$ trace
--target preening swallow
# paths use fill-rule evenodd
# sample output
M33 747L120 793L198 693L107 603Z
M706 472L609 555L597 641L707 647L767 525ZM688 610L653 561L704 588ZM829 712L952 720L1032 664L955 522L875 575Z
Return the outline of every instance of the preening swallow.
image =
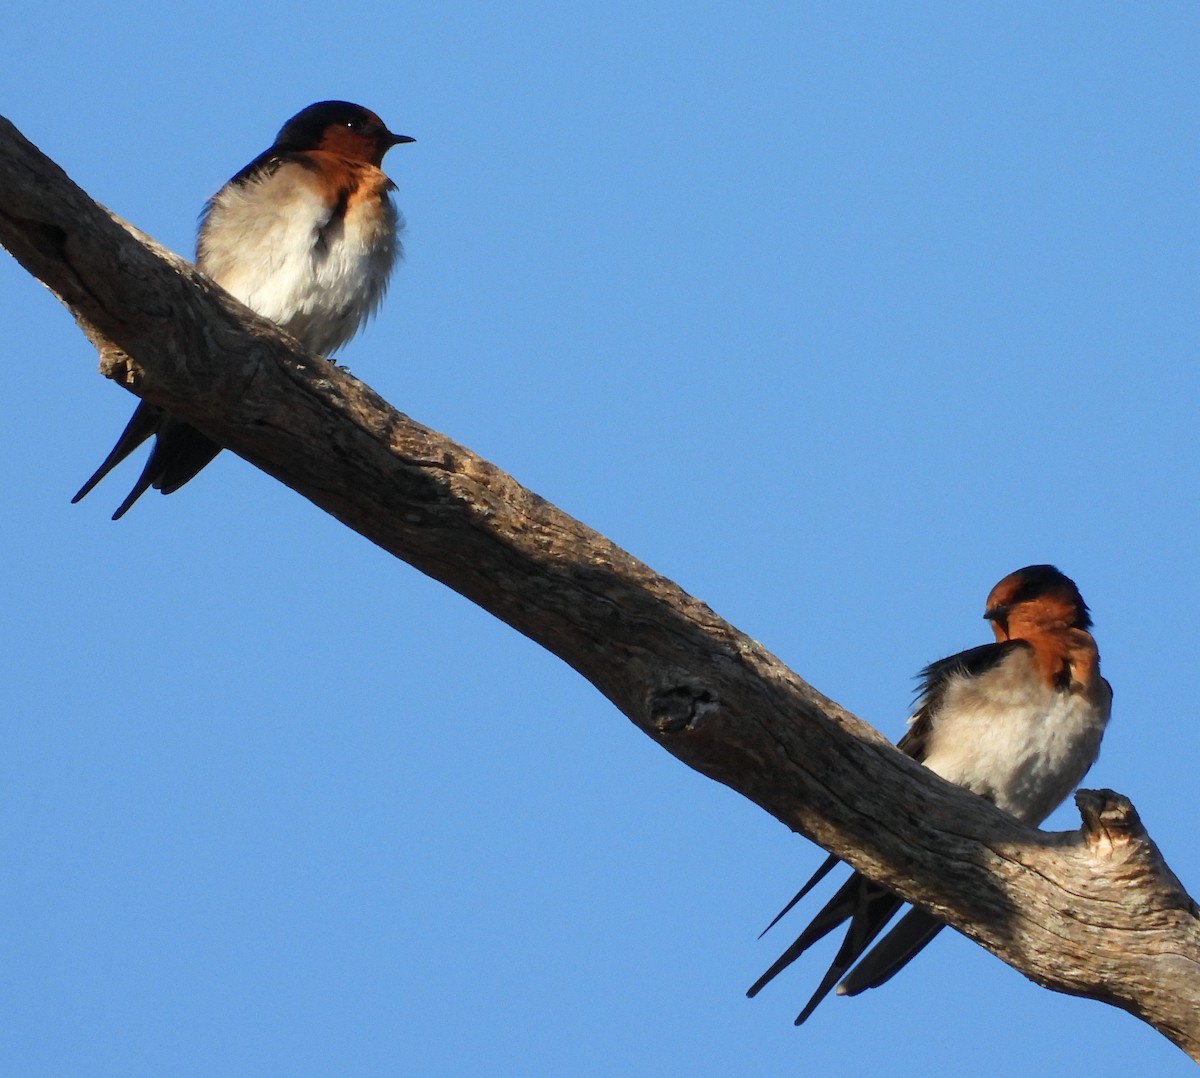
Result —
M916 709L897 747L944 778L974 792L1027 823L1037 826L1078 784L1097 757L1110 712L1112 691L1100 672L1089 612L1074 582L1050 565L1032 565L1009 575L996 584L987 599L984 617L991 622L996 640L933 663L922 671ZM944 924L922 910L913 907L873 949L867 950L903 903L896 895L855 872L779 959L748 990L751 997L821 938L848 921L845 938L826 974L795 1022L801 1025L836 984L840 995L853 995L885 983L934 937ZM831 855L768 927L772 927L839 863Z
M204 207L197 239L197 267L255 312L277 323L308 349L327 357L349 341L378 307L402 250L399 236L404 223L392 200L393 183L380 169L389 148L414 139L392 133L374 112L344 101L322 101L304 109L285 123L271 147L238 172ZM199 473L221 449L197 429L142 401L106 461L71 500L77 503L112 469L154 434L156 442L138 481L112 517L118 520L150 486L170 495Z

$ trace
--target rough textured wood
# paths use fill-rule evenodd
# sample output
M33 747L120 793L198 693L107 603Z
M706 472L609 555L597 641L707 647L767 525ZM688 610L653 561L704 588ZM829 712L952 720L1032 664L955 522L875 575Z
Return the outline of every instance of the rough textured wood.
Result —
M7 123L0 119L0 243L60 297L101 352L102 370L140 396L166 407L297 491L387 551L443 582L559 656L589 680L644 732L685 763L742 793L784 823L936 913L1045 987L1104 1001L1135 1013L1200 1060L1200 918L1125 799L1108 791L1081 793L1082 831L1051 836L1031 829L919 767L691 596L479 457L395 411L363 384L324 360L309 355L176 258L97 206Z

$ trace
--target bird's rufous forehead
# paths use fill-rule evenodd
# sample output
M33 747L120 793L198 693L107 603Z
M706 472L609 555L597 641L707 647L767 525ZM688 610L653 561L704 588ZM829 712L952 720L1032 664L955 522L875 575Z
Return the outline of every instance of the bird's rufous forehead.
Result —
M1010 606L1016 599L1021 589L1022 583L1019 573L1013 573L1005 577L994 586L988 596L985 605L985 610L990 611L998 608Z
M1051 565L1034 565L1008 575L996 584L989 595L985 607L985 617L1002 614L1011 615L1014 609L1033 611L1036 607L1043 616L1055 617L1086 629L1090 624L1087 606L1073 581Z

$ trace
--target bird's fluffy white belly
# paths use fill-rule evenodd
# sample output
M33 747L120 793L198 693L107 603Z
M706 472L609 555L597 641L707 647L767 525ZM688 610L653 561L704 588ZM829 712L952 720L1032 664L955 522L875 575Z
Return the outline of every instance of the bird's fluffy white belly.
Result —
M991 799L1000 807L1030 823L1040 823L1080 781L1097 756L1108 714L1078 692L1056 691L1031 678L1013 662L1012 678L988 677L985 693L968 678L956 678L947 686L940 717L931 736L924 764L943 777Z
M281 326L312 350L327 356L349 340L381 301L396 252L396 215L389 197L384 199L384 215L369 213L367 202L351 207L341 221L330 223L328 208L312 188L294 183L275 200L273 210L265 212L261 204L249 205L243 191L222 192L209 214L200 250L200 268L247 306ZM278 185L280 176L270 178Z

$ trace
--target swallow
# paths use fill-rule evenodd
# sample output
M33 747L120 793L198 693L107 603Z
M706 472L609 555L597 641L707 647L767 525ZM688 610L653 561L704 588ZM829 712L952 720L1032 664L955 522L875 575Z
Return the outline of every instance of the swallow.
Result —
M1074 582L1051 565L1030 565L1003 578L989 593L984 612L996 640L933 663L920 672L916 706L897 748L944 778L980 795L1029 825L1038 825L1076 787L1096 759L1111 709L1112 689L1101 673L1089 610ZM781 957L747 991L751 998L820 939L848 921L846 933L829 969L794 1024L801 1025L836 984L838 995L854 995L887 982L945 926L920 908L912 908L873 949L867 950L904 902L896 895L855 871ZM832 854L765 930L769 930L840 863Z
M378 308L403 247L399 238L405 224L392 199L395 184L381 171L382 161L389 148L416 140L392 133L375 112L345 101L321 101L302 110L284 124L271 146L237 173L207 203L201 214L197 243L196 267L252 310L278 324L307 349L327 357L348 342ZM112 516L117 521L150 486L169 495L194 478L222 449L205 435L153 405L142 401L110 454L72 499L75 504L118 464L153 435L156 443L134 488Z

